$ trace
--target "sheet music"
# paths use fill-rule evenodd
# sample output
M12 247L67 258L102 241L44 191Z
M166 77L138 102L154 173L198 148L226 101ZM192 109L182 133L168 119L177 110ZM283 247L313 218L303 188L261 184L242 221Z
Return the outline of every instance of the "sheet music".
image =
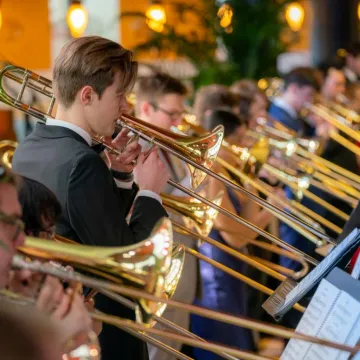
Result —
M324 338L336 342L346 344L346 341L351 334L352 329L356 326L360 315L360 303L348 294L342 291L341 293L329 314L318 335L319 338ZM310 360L314 359L336 360L341 356L346 359L350 356L348 353L335 349L323 346L312 344L306 359ZM357 333L358 337L359 339L359 333Z
M316 336L330 311L340 294L340 290L323 278L320 284L310 303L300 321L296 330L296 332L312 336ZM281 357L281 360L299 360L304 359L306 354L310 348L311 343L304 341L293 339L291 339Z
M360 338L360 302L346 292L341 290L325 279L323 279L320 284L298 326L296 332L318 337L351 346L355 346L358 342ZM349 353L332 348L293 339L291 339L281 357L281 360L348 360L350 356ZM360 360L360 353L353 358Z
M305 294L312 286L311 285L317 282L320 278L324 277L329 268L339 257L343 255L344 251L356 241L358 237L359 229L355 228L332 252L331 250L330 254L317 266L287 295L284 303L282 307L283 310L289 308L301 299Z

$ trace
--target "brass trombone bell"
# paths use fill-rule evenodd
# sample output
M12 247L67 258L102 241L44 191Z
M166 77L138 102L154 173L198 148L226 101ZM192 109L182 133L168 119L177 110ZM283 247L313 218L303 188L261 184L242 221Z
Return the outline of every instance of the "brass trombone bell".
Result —
M163 193L161 195L164 206L170 209L175 213L181 216L187 228L194 228L203 236L208 236L210 233L217 215L218 211L194 198L190 197L184 197L167 194ZM221 191L212 201L217 205L221 205L223 194Z
M64 243L29 237L26 237L24 246L17 249L25 255L47 260L54 260L87 270L119 284L123 284L141 289L157 296L162 296L171 287L170 293L173 292L181 273L184 251L182 247L177 248L176 266L172 268L172 228L171 221L167 218L162 218L155 226L149 238L135 245L120 247L103 247ZM140 307L143 312L143 316L149 316L158 309L158 304L140 300ZM170 285L167 289L166 278L171 270L172 272Z
M121 118L118 122L118 126L123 127L127 127L133 131L135 130L146 136L161 139L162 144L167 146L180 153L185 157L210 170L215 160L220 149L224 134L224 130L223 126L218 126L209 133L205 134L205 135L193 137L180 134L176 134L170 131L158 127L139 119L126 114L122 114ZM206 173L188 163L188 165L191 175L191 188L196 189L206 177Z
M12 159L17 146L17 144L15 141L7 140L0 140L0 161L6 166L10 169L12 168Z

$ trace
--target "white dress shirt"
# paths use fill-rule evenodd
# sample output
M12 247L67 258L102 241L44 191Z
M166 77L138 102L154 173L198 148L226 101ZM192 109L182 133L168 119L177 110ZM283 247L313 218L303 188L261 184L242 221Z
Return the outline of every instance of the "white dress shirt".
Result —
M293 119L297 119L298 117L298 115L295 109L281 98L282 97L278 97L274 99L273 103L280 108L287 112Z
M47 118L46 125L49 126L58 126L63 127L69 129L73 131L83 138L87 143L90 147L92 144L92 140L90 134L83 129L78 126L73 124L66 121L59 120L57 119ZM148 190L140 190L136 197L143 196L147 196L153 198L157 200L162 204L162 200L160 196L156 193L152 191ZM129 182L124 182L114 178L116 185L120 188L127 189L131 189L133 185L133 181Z

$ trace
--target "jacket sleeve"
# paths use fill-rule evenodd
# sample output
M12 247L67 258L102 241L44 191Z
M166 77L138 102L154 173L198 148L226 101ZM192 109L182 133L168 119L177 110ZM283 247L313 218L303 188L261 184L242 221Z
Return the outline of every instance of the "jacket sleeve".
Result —
M118 189L107 167L98 155L94 153L81 156L74 165L69 177L66 209L71 226L82 243L91 245L106 246L121 246L130 245L140 241L148 236L156 222L167 213L155 199L140 197L135 201L134 212L130 226L126 222L126 216L129 209L129 198L133 197L134 190Z

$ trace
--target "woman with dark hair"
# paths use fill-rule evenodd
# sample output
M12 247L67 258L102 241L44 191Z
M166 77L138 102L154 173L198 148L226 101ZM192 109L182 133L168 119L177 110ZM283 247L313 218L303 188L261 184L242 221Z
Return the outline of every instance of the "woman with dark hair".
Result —
M205 262L200 262L201 286L202 297L197 299L195 304L215 310L241 316L248 316L248 294L246 284ZM191 319L191 331L209 341L236 347L249 351L255 351L255 346L251 331L246 329L194 315ZM207 188L207 196L212 199L221 191L225 192L221 206L227 210L238 215L263 229L267 227L272 218L271 214L261 208L242 194L231 189L213 178L208 177ZM217 215L214 228L210 233L210 237L241 252L246 252L247 238L255 239L258 234L253 231L221 214ZM225 140L237 146L246 130L245 122L234 113L222 110L215 110L206 117L203 125L210 129L217 125L223 125L225 129ZM203 243L199 250L204 255L223 264L240 273L246 273L246 264L228 254L209 244ZM210 352L195 348L192 353L197 360L217 360L222 358ZM238 166L234 157L226 151L221 149L219 156L234 166ZM231 178L231 174L219 166L215 166L213 170ZM246 184L242 184L254 193L255 191Z
M22 219L25 225L25 234L33 236L43 238L53 239L55 232L55 223L61 213L61 206L55 195L43 185L36 181L24 178L22 187L19 192L19 200L23 210Z

